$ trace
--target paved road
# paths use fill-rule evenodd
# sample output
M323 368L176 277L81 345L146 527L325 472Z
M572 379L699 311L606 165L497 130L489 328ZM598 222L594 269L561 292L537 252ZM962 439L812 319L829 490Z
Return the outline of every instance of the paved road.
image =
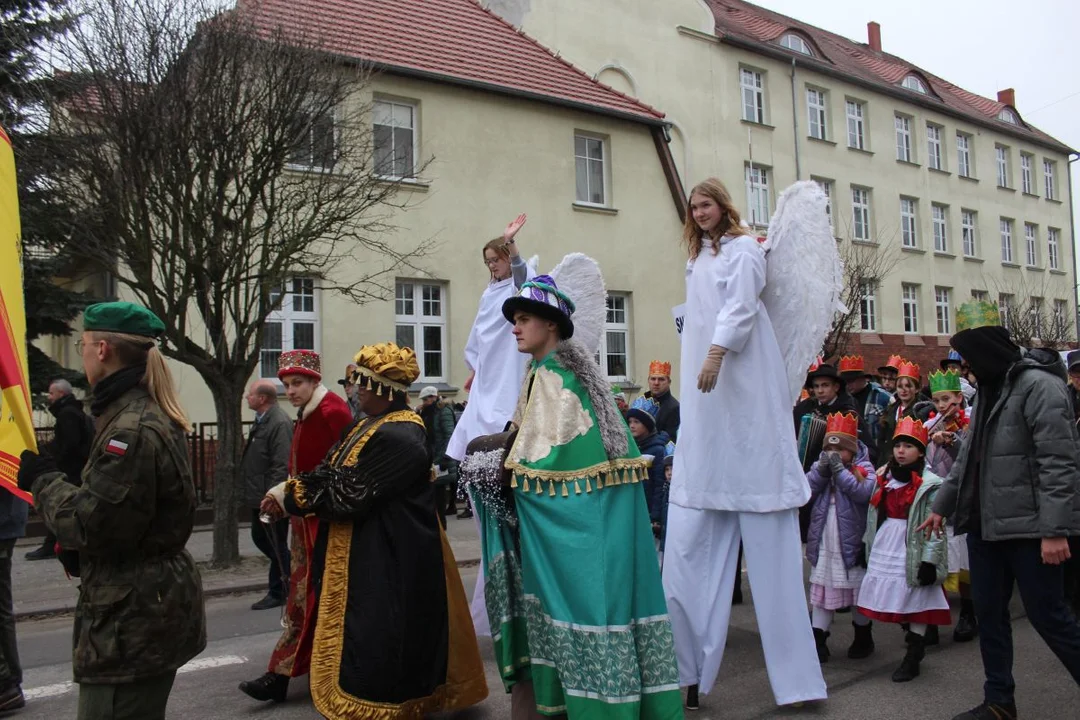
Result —
M743 720L797 717L855 720L946 719L974 704L979 699L982 682L977 643L955 646L944 632L942 645L929 651L921 677L907 685L893 684L889 677L903 654L901 632L892 626L875 626L878 651L868 660L856 662L843 657L852 632L842 615L832 641L834 659L825 666L830 690L829 702L800 709L776 709L765 672L752 605L735 607L721 683L711 696L702 698L702 710L687 716L704 720ZM306 680L295 681L287 704L263 707L237 691L239 681L259 676L280 629L275 611L253 612L247 608L257 595L214 598L207 603L210 642L204 654L189 664L178 677L169 708L169 720L256 718L263 720L319 718L311 705ZM70 617L21 622L18 629L29 706L17 715L28 720L54 720L75 717L76 689L70 685ZM1080 691L1024 619L1015 621L1018 695L1022 717L1047 720L1080 718ZM453 716L460 720L503 720L509 717L509 699L501 690L488 643L482 643L492 695L480 706ZM475 579L475 569L465 569L462 574L470 592Z

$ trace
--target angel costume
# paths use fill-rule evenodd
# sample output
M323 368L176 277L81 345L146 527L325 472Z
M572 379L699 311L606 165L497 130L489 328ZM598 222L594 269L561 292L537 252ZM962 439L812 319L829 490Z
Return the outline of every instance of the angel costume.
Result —
M756 238L744 235L705 241L700 254L688 264L686 311L682 336L682 422L670 491L663 582L675 638L681 684L708 694L716 681L726 642L741 537L771 687L778 705L826 698L826 689L806 608L798 510L811 496L791 435L790 414L806 369L819 347L828 321L807 317L807 311L833 313L832 274L823 297L799 299L800 288L822 289L789 264L788 279L777 279L777 285L792 286L791 298L803 306L790 309L801 325L821 328L821 337L795 338L804 347L782 351L762 295L766 285L766 251ZM777 256L795 251L813 261L814 251L836 254L819 190L808 188L809 196L788 201L810 203L815 231L824 222L824 233L784 233L773 242L788 242ZM702 367L711 344L727 348L714 390L707 395L698 389L694 370ZM771 229L782 227L783 196ZM816 242L810 252L795 243Z

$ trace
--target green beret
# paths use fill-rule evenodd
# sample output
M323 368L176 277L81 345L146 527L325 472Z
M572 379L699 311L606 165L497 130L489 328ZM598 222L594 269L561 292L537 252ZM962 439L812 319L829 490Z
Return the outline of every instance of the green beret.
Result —
M163 334L166 328L162 321L152 312L143 306L128 302L108 302L91 305L85 309L83 327L85 331L97 331L121 333L156 338Z

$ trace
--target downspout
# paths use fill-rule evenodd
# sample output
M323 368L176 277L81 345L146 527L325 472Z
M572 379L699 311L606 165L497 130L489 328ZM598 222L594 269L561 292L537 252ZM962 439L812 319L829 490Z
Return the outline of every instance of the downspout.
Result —
M660 127L654 126L650 128L660 163L674 204L681 223L685 223L687 206L687 200L682 182L675 162L671 153L669 128L666 124Z
M1075 229L1075 212L1072 177L1072 164L1080 159L1080 153L1073 153L1073 156L1069 158L1066 169L1068 178L1070 214L1070 229L1071 249L1073 253L1073 260L1072 265L1074 285L1073 289L1074 311L1074 320L1076 321L1077 339L1080 342L1080 305L1078 305L1078 300L1077 287L1078 283L1077 276L1077 259L1075 255L1076 248Z
M801 180L800 144L798 114L796 86L796 60L792 57L791 64L791 71L790 75L793 119L794 145L794 150L796 177L796 181Z

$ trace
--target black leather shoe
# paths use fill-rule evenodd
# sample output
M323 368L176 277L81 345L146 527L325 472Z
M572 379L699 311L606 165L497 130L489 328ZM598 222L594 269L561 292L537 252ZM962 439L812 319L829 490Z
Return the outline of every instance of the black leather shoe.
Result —
M18 709L25 707L25 698L20 686L16 684L10 686L0 694L0 712L5 712Z
M695 685L688 686L685 703L685 708L688 710L699 710L698 689L698 685Z
M275 608L283 606L285 603L284 599L278 596L268 593L265 597L251 606L251 610L262 610Z
M24 557L29 561L52 559L56 557L56 555L53 547L42 546L35 550L26 553Z
M1015 704L1003 705L985 702L970 710L955 716L952 720L1016 720L1017 717Z
M285 701L289 682L289 677L270 672L255 680L241 682L238 689L254 699L261 701L272 701L278 703Z

